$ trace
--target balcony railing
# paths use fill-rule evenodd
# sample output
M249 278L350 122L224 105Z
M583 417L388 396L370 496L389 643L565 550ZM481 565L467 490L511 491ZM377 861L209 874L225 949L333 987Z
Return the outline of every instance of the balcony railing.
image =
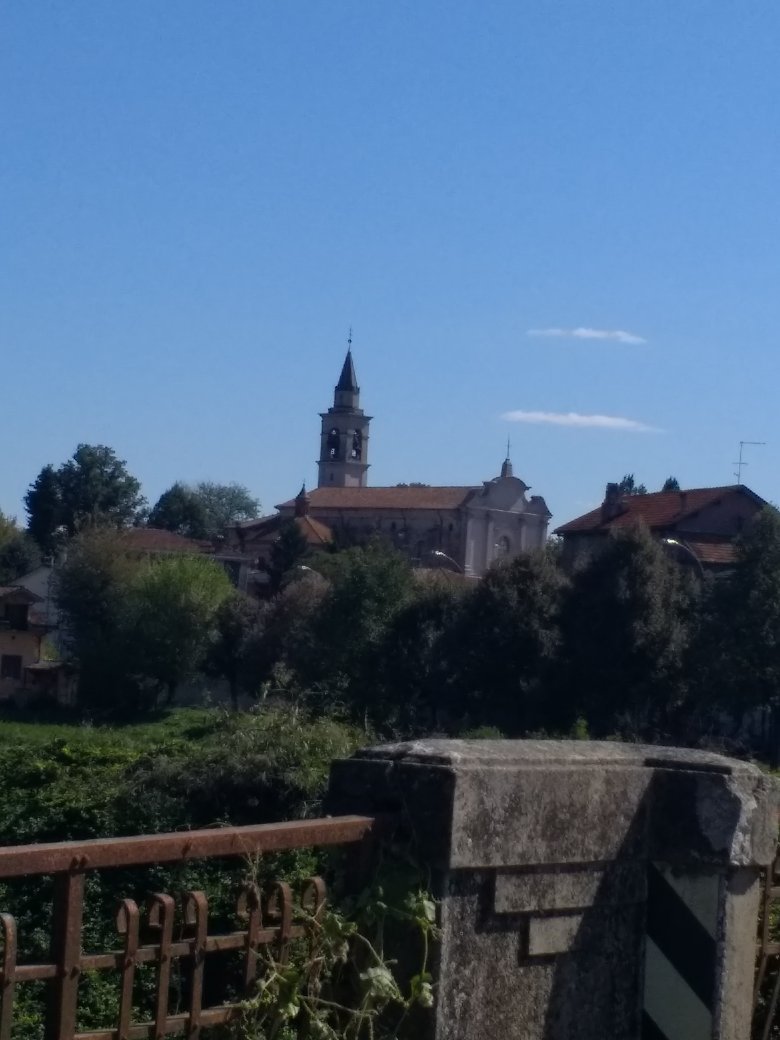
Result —
M0 848L0 879L53 875L51 954L45 963L18 963L17 923L10 914L0 913L0 929L3 941L1 967L0 1040L12 1040L16 988L25 982L44 981L48 987L44 1033L47 1040L139 1040L181 1033L196 1040L203 1028L227 1023L242 1011L240 1001L204 1007L204 965L208 954L235 951L242 959L243 993L250 993L255 981L262 947L274 945L276 960L283 960L290 942L305 935L306 924L296 923L295 902L315 921L326 903L325 883L319 877L310 878L295 888L278 880L262 890L254 883L245 884L237 898L237 912L246 927L221 934L209 934L209 903L204 891L185 891L179 905L170 894L158 892L150 896L144 913L132 898L122 898L117 911L117 949L100 952L83 951L85 883L89 871L163 864L184 864L194 860L251 856L312 847L353 846L359 860L365 860L381 822L371 817L347 816L315 820L72 842ZM78 1033L79 984L83 972L116 972L120 978L117 1019L96 1030ZM154 1012L150 1021L133 1022L134 984L138 965L155 966ZM172 969L178 960L187 964L187 1011L171 1013L169 1006ZM174 916L181 911L182 933L174 938Z

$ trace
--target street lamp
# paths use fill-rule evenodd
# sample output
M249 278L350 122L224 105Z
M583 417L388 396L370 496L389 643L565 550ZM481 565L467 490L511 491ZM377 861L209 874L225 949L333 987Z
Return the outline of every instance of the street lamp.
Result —
M430 555L447 561L453 565L460 573L465 573L463 567L453 558L441 550L436 549L431 551Z
M688 554L695 562L699 570L701 578L704 579L705 575L704 569L701 561L694 551L685 543L677 539L669 537L661 538L662 543L682 550Z

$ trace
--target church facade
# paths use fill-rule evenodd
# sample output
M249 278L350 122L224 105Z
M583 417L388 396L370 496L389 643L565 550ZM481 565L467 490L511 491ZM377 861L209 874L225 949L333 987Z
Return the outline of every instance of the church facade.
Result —
M498 475L479 484L456 486L399 485L382 487L368 485L370 417L360 408L360 393L350 346L334 391L333 405L321 414L320 449L318 463L318 487L278 505L275 517L252 521L236 526L230 540L245 553L266 557L274 531L282 519L294 519L302 530L315 526L318 545L328 530L338 542L362 541L378 535L406 554L415 566L448 568L472 577L481 577L492 563L545 545L550 514L542 496L528 495L529 487L515 474L509 457L504 460Z

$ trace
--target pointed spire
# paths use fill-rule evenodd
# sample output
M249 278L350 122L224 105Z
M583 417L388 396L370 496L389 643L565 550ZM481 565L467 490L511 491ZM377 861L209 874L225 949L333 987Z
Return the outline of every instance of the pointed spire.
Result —
M295 517L302 517L308 515L310 502L310 498L307 491L306 486L304 481L298 494L295 499Z
M507 442L506 457L501 468L501 478L504 479L513 476L513 469L510 454L510 439L508 435Z
M351 339L349 340L350 345L342 369L340 377L335 389L338 391L343 391L357 393L359 389L357 384L354 366L351 351Z

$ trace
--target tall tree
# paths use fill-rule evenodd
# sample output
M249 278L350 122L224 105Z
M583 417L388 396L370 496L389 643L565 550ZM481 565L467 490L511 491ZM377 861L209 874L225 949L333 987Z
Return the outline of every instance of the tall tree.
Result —
M675 492L680 491L680 484L676 477L670 476L665 481L661 490L664 492Z
M0 511L0 585L13 584L15 580L38 565L40 561L40 556L36 544L26 532L20 529L14 519L6 517Z
M635 527L611 536L605 546L575 575L562 612L563 655L559 698L568 704L571 721L582 713L595 733L608 734L617 730L649 738L666 731L670 715L681 703L684 693L684 664L690 633L692 579L681 571L644 527Z
M128 556L118 534L106 527L79 532L70 542L66 559L56 571L55 598L63 617L63 635L67 653L78 667L80 701L92 708L108 712L132 711L140 707L138 686L133 676L135 656L129 635L133 615L131 593L134 578L140 565Z
M58 529L63 528L70 537L79 530L93 526L127 527L141 519L145 505L139 481L128 472L125 461L118 459L112 448L101 445L80 444L71 458L56 469L49 465L44 467L28 491L25 500L28 517L28 529L44 552L51 552L56 545Z
M376 704L379 652L392 618L415 593L413 571L404 557L377 542L363 548L357 547L330 555L323 555L312 561L330 584L312 620L313 641L316 651L301 669L307 682L325 684L342 698L357 719L368 722L374 713L382 713L381 704Z
M136 650L138 670L166 693L168 702L172 702L178 686L201 669L213 637L216 614L222 602L232 594L233 588L223 568L212 559L198 556L176 555L152 561L142 568L133 584L132 595L134 614L132 641Z
M740 722L745 713L757 708L767 709L774 723L773 756L776 762L780 757L780 513L773 506L766 506L756 516L737 544L737 564L732 573L715 581L701 628L700 639L695 663L700 707L707 702L725 708Z
M238 709L239 693L243 689L256 694L260 678L252 667L256 642L260 634L262 609L259 603L240 591L234 591L219 604L214 616L214 631L213 640L207 654L206 667L210 674L224 678L228 684L233 709Z
M196 490L180 482L176 482L162 494L150 512L148 520L149 526L169 530L190 538L205 539L209 534L209 526L206 507Z
M449 655L453 665L453 707L473 725L493 725L510 734L519 735L533 728L550 725L557 721L547 695L551 669L560 650L560 612L565 580L551 553L537 551L492 567L463 604L463 610L450 635L454 643Z
M217 537L223 534L226 527L239 522L254 519L260 514L260 501L253 497L246 487L235 482L226 484L201 481L194 488L195 493L205 510L207 537Z
M28 531L44 555L52 555L58 546L58 535L63 525L62 514L61 487L57 473L51 464L43 467L38 476L26 493L25 504L28 517Z

